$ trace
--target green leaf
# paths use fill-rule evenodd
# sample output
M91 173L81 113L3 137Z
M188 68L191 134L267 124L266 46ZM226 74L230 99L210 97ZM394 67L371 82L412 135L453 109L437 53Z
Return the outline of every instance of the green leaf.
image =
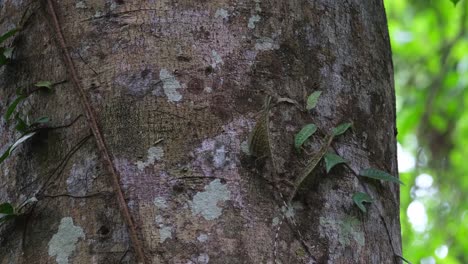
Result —
M10 151L11 147L8 147L6 151L1 155L3 156L0 156L0 164L7 158L9 157L10 153Z
M398 255L397 255L400 259L409 264L413 264L412 263L402 256Z
M50 90L52 89L52 82L48 81L41 81L37 82L36 84L33 84L37 87L44 87Z
M26 96L18 96L10 105L7 110L5 115L5 119L8 120L10 120L9 119L15 110L17 106L20 102L26 98Z
M23 133L26 132L29 127L27 123L21 118L20 118L18 114L15 115L15 121L16 119L17 123L15 127L16 130Z
M317 128L316 125L312 124L309 124L305 126L296 134L295 138L294 143L296 149L299 150L300 148L307 139L316 132Z
M352 198L354 202L359 208L359 209L365 213L367 212L367 211L363 203L365 202L370 203L373 201L372 197L371 197L366 193L361 192L357 192L353 194Z
M352 123L350 122L345 123L341 124L333 129L333 134L334 136L338 136L344 134L352 125Z
M4 65L8 62L8 58L6 58L4 54L5 50L3 47L0 47L0 66L3 65Z
M331 172L330 171L335 165L343 163L344 163L348 162L336 154L331 153L327 153L324 157L326 168L327 173Z
M381 180L397 183L404 185L404 183L399 180L399 179L384 171L378 170L379 169L367 168L369 169L365 169L360 172L360 176Z
M456 7L457 4L460 0L451 0L451 1Z
M41 117L35 120L31 125L31 126L35 125L48 123L50 119L46 116L42 116L44 117Z
M309 96L307 100L307 104L306 109L309 110L314 109L317 104L319 98L322 92L320 91L316 91L309 95Z
M36 134L36 132L32 132L24 135L19 139L11 146L4 152L0 158L0 163L2 163L5 159L9 157L16 147L17 147L22 143Z
M5 215L12 214L14 213L14 209L12 205L9 203L4 203L0 204L0 215L3 214L7 214Z
M14 34L19 30L15 28L15 29L10 30L2 35L0 37L0 44L4 42L7 39L14 35Z
M19 87L15 90L15 94L19 96L25 95L23 91L23 88L21 87Z
M27 140L28 139L35 135L36 133L37 132L32 132L24 135L13 144L10 149L10 155L16 147Z
M4 203L0 204L0 223L11 219L15 217L15 211L13 207L10 203Z

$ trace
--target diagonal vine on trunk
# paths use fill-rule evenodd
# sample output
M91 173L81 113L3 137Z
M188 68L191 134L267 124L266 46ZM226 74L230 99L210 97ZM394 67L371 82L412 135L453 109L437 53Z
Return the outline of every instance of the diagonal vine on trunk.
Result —
M88 124L90 127L97 144L98 150L105 166L110 175L114 191L116 195L121 213L129 229L130 238L135 251L136 257L139 263L146 263L145 257L142 244L138 236L134 222L132 218L121 187L120 184L120 178L112 160L110 154L98 125L96 117L92 106L83 88L80 83L76 69L67 48L66 44L56 12L52 0L47 0L47 2L54 29L53 29L59 45L62 50L66 66L70 75L74 87L79 94L81 104L85 111Z

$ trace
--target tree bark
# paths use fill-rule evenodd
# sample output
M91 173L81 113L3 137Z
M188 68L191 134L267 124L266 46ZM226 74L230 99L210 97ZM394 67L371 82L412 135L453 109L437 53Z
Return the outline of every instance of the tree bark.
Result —
M0 0L0 33L26 22L10 44L16 47L12 61L0 70L1 115L13 100L17 87L30 87L40 80L67 81L55 86L52 93L35 93L17 108L20 113L33 119L42 116L50 116L50 126L69 126L56 129L44 129L18 149L1 166L0 202L8 201L16 205L34 196L39 200L28 213L1 226L0 263L137 263L138 259L112 183L111 175L93 133L66 61L66 53L71 56L81 86L92 104L94 114L115 169L147 263L274 263L380 263L400 263L399 186L384 182L360 180L354 173L373 166L397 176L393 71L386 18L382 1L272 0L230 1L180 0L176 1L98 0L55 1L54 6L68 49L63 52L47 1ZM324 135L343 122L353 122L352 130L335 139L330 149L348 161L348 167L339 165L327 174L322 163L299 189L290 208L285 208L279 197L291 195L290 183L296 179L311 155L293 150L294 135L306 124L315 123L321 129L304 147L314 154L323 142ZM272 156L256 160L248 152L248 138L257 120L266 96L294 100L302 106L312 91L322 91L317 107L308 113L287 102L274 104L270 112L269 128ZM21 135L14 130L14 122L2 118L0 146L7 146ZM360 211L350 198L357 191L368 192L374 199L366 214ZM283 214L291 216L290 220L281 222Z

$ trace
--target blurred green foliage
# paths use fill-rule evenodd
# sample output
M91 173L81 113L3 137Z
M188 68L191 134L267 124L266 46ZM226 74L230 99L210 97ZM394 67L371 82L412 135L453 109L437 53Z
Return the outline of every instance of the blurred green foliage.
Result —
M385 0L393 54L397 103L397 115L398 141L403 150L399 154L400 178L408 185L401 188L401 219L403 242L403 256L414 263L457 263L464 264L468 263L468 111L464 111L468 103L468 0L455 1L451 0Z

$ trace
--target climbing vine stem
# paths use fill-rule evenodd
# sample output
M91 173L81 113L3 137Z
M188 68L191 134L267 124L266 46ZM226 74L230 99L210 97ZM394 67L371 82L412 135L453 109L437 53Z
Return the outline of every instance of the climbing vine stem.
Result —
M52 21L54 34L63 53L68 72L69 72L73 86L79 95L82 106L84 109L88 123L95 139L98 149L100 155L106 168L110 175L114 191L117 198L121 213L129 229L130 238L135 251L136 257L139 263L146 263L142 244L138 237L137 231L124 196L123 191L120 185L120 178L111 158L110 154L106 145L102 134L99 128L94 111L86 94L80 83L76 69L67 48L66 44L54 6L53 0L46 0Z

